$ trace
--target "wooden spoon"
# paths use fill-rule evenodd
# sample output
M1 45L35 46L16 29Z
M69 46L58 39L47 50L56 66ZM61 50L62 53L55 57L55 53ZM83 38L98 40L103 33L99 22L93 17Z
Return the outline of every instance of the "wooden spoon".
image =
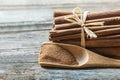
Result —
M120 60L118 59L114 59L100 55L96 53L86 49L79 46L69 44L59 43L48 42L46 43L41 44L44 45L57 45L67 50L71 53L72 53L72 54L75 58L78 63L79 64L71 65L61 64L53 63L45 62L41 62L39 58L38 61L39 59L38 64L39 62L41 66L52 67L67 68L79 68L94 67L120 67Z

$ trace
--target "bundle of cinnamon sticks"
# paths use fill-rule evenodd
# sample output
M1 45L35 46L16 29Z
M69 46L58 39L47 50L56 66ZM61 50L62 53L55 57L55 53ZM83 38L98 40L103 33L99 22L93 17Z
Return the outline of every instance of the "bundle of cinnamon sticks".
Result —
M104 11L94 12L89 12L87 16L86 23L85 21L85 26L94 32L98 37L96 38L91 39L86 36L88 35L85 35L85 40L86 48L87 48L98 53L109 56L114 57L120 58L120 9L115 9L113 10ZM65 43L77 45L81 46L81 26L76 23L72 23L64 18L65 16L69 16L73 15L71 11L61 11L59 10L54 12L54 20L52 30L50 31L49 40L55 42ZM99 25L93 24L97 22L102 22L103 24L104 25ZM80 16L81 16L81 14L77 14Z

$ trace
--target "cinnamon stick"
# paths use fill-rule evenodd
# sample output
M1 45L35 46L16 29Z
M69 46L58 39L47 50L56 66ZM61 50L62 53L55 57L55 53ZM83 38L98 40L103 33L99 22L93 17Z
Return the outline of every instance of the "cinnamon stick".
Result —
M49 38L50 41L56 41L65 40L74 39L81 38L81 33L77 33L79 34L66 35L64 36L54 37L50 35Z
M110 39L120 39L120 34L116 34L118 35L111 35L100 37L91 39L94 40L98 40L103 39L101 40ZM87 38L87 40L91 40L89 39Z
M55 10L54 13L53 17L56 17L68 15L69 15L73 13L70 11L59 10Z
M50 36L52 37L54 37L66 35L70 34L68 35L72 34L79 33L81 32L81 28L79 26L78 28L74 28L61 30L54 30L50 31ZM106 29L120 28L120 25L108 25L110 26L106 25L108 26L100 26L88 27L90 30L95 31Z
M111 29L107 29L95 31L95 32L98 36L102 36L115 34L120 34L120 28L113 28Z
M86 47L89 48L96 47L94 48L101 47L120 47L120 39L109 39L105 40L89 40L85 42ZM79 45L80 47L81 43L80 41L54 41L57 42L70 44Z
M117 58L120 59L120 47L107 47L109 48L105 47L107 48L87 48L90 50L99 54L113 58Z
M54 23L53 27L54 25L53 29L56 30L68 29L73 28L77 28L82 27L76 23L67 23L65 24L57 24L55 25ZM101 25L95 24L96 25L89 23L91 24L85 24L86 27L92 27L99 26ZM106 26L105 24L104 26ZM110 26L111 26L111 25L110 24Z
M87 20L86 23L98 22L102 22L103 20L105 26L106 25L111 25L120 24L120 16L118 16L114 17L102 18L90 20Z
M50 34L49 39L53 41L67 40L72 39L81 38L81 33L80 32L73 34L69 34L56 37L54 36L57 34ZM120 34L120 28L114 28L112 29L107 29L95 31L94 32L98 37L110 35L115 34Z
M54 25L54 28L52 29L57 30L62 30L74 28L78 28L81 27L81 26L75 23L65 23L67 24L62 24ZM86 27L98 27L96 28L103 27L109 28L112 27L120 27L120 24L116 25L107 25L101 26L93 25L85 24Z
M67 23L65 24L60 24L56 25L58 24L54 25L54 29L57 30L68 29L73 28L77 28L81 26L76 23Z
M104 22L104 25L119 24L120 24L120 16L116 16L112 17L108 17L104 18L100 17L102 18L92 19L88 20L88 19L87 17L86 23L97 22ZM55 16L54 21L55 24L59 24L72 23L67 20L63 18L66 16L62 16L60 17L56 17Z
M93 19L100 18L111 17L116 16L120 16L120 9L112 9L114 10L109 10L96 12L89 12L89 16L88 19ZM70 11L58 10L60 11L55 10L57 11L54 11L54 17L64 16L65 15L69 15L73 13Z
M113 39L120 39L120 34L115 34L117 35L113 35L103 36L91 39L90 38L86 38L86 42L88 40L100 40ZM80 41L81 40L81 36L80 38L71 39L67 40L58 40L61 41Z

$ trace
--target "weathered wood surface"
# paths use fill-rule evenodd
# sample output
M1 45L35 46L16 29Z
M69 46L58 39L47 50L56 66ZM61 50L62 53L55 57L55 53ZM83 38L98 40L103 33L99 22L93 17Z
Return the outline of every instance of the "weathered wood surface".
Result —
M72 1L68 0L54 0L56 1L48 0L44 1L46 0L0 0L1 5L0 3L0 9L9 9L24 8L38 8L43 7L41 8L49 7L56 8L60 7L63 8L63 6L68 8L72 6L73 7L75 7L77 5L81 6L85 6L88 5L86 6L93 5L91 6L97 5L97 6L101 5L105 5L100 7L101 9L102 7L106 8L103 6L108 5L109 5L108 8L111 4L113 7L113 3L115 6L119 4L120 2L119 0L70 0Z
M40 50L40 46L43 42L48 41L48 37L49 31L52 26L52 15L54 10L57 9L63 9L70 10L77 5L78 5L84 10L96 11L103 10L107 10L116 8L120 8L120 1L118 0L74 0L74 2L69 0L64 1L60 0L56 0L51 2L51 0L46 1L44 0L0 0L0 11L0 80L119 80L120 78L120 70L119 68L115 69L110 68L104 69L77 69L71 70L73 69L54 69L42 68L37 62L38 55Z

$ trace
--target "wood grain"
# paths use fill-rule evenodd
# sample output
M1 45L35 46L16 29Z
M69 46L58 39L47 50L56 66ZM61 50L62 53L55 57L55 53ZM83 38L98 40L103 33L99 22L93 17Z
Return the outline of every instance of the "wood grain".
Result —
M5 0L0 0L1 5L0 6L0 80L50 80L54 79L54 80L58 79L63 80L61 79L68 80L102 80L100 79L107 80L115 80L120 79L120 73L119 69L110 69L112 68L104 69L77 69L79 70L54 69L42 68L37 62L38 55L40 50L39 51L42 42L47 41L48 41L48 36L50 28L51 30L52 25L52 21L53 11L56 9L72 10L76 5L80 6L82 10L98 11L101 10L108 10L118 8L120 7L119 0L100 0L102 1L96 0L87 0L89 1L81 0L77 1L79 0L69 1L71 0L62 1L58 0L54 1L49 0L45 1L41 0L35 0L33 3L33 0Z
M74 70L56 69L48 69L40 67L40 66L37 62L37 58L39 53L39 49L41 44L43 41L47 41L48 39L47 40L48 31L33 31L31 32L22 32L14 33L4 34L0 34L0 44L5 44L1 46L0 47L0 74L1 74L5 75L3 77L7 80L15 80L24 79L28 80L37 79L58 79L56 78L63 79L70 79L68 80L77 79L84 80L89 78L90 79L94 80L96 79L100 80L101 79L118 79L120 78L119 76L120 72L116 73L119 69L84 69ZM103 71L107 70L106 71L106 72ZM74 76L77 75L77 77ZM91 76L95 75L94 76L94 77ZM113 76L110 76L111 75Z

